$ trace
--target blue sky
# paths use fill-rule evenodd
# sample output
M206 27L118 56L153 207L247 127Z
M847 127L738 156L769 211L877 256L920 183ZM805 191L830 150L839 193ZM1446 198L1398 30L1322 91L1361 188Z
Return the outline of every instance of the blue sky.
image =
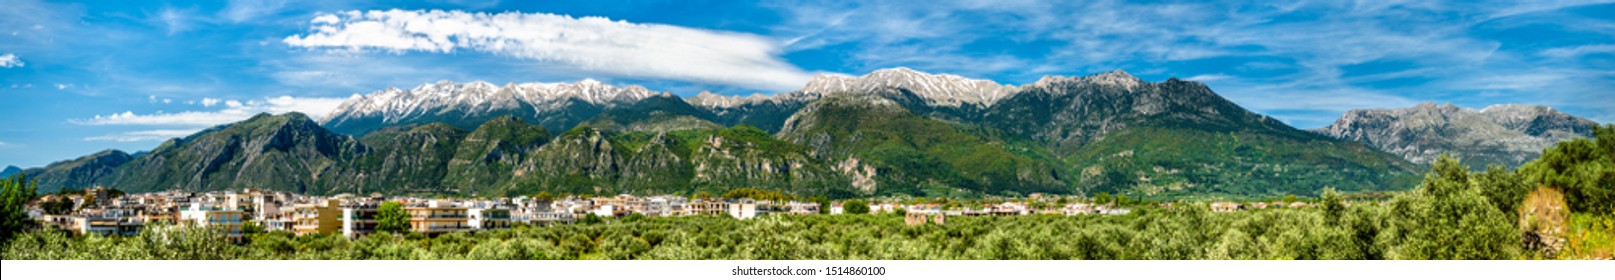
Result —
M590 78L620 85L635 84L687 96L706 90L726 94L776 93L794 89L818 72L855 74L897 66L1024 85L1046 75L1087 75L1121 68L1151 82L1176 77L1201 81L1242 106L1304 128L1324 126L1348 109L1407 107L1427 100L1475 108L1504 103L1542 104L1604 123L1615 122L1615 5L1604 1L1462 1L1258 2L1094 1L762 1L431 1L418 3L260 0L188 2L140 1L54 2L0 0L0 123L0 165L39 166L111 148L135 152L212 125L240 120L258 112L322 111L349 96L389 87L407 88L434 81L561 82Z

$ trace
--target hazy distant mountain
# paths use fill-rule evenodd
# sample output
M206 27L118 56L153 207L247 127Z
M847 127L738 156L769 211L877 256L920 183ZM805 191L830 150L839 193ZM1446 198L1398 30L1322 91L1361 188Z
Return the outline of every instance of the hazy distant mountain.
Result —
M1546 106L1516 105L1496 105L1477 110L1460 108L1451 104L1438 105L1429 101L1410 108L1350 110L1332 125L1311 130L1335 138L1363 142L1417 163L1427 164L1442 154L1451 154L1476 168L1491 164L1499 164L1511 167L1516 167L1539 156L1543 149L1561 141L1581 137L1590 137L1596 122L1557 111Z
M22 169L18 167L14 166L7 166L6 168L0 171L0 177L9 177L15 174L21 173Z

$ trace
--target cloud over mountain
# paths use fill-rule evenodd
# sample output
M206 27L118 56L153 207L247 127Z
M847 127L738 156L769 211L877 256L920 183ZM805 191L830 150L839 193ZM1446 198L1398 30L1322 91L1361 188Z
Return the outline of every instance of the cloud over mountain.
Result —
M137 114L130 111L107 115L97 115L90 119L78 120L71 120L70 123L85 125L214 125L228 123L246 119L256 114L265 112L277 114L288 112L300 112L316 118L326 115L334 108L341 104L344 98L303 98L287 96L269 98L242 102L232 100L225 102L225 108L218 111L189 111L174 113Z
M765 89L790 89L809 79L812 75L779 58L782 48L776 40L750 34L709 30L658 24L642 24L599 17L579 17L542 13L474 13L459 11L370 10L322 14L312 19L308 34L288 36L281 41L292 46L326 50L448 53L467 50L554 63L586 71L633 78L667 79Z

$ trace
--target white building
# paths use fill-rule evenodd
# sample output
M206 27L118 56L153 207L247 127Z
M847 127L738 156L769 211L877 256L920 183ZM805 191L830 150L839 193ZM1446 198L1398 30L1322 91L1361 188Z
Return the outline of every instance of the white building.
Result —
M729 204L729 208L728 215L737 219L749 219L758 216L758 204L754 202L750 203L735 203Z
M197 226L209 228L217 228L223 230L227 237L233 240L239 240L243 236L242 227L245 212L232 208L222 207L218 205L193 202L191 205L180 212L180 221L184 222Z
M472 208L468 210L468 222L473 230L507 229L511 227L511 213L510 209L498 208Z
M340 208L342 212L341 219L342 224L341 230L344 237L353 238L362 237L374 233L377 223L376 216L378 212L376 203L359 203Z

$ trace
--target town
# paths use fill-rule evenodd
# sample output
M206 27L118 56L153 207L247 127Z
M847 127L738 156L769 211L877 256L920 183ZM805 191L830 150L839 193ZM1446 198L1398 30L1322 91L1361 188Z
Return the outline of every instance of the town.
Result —
M424 198L380 195L360 196L345 194L326 197L256 189L197 193L172 191L128 195L101 187L94 187L75 193L46 195L29 207L29 215L45 227L73 233L128 236L138 234L146 225L160 223L221 229L230 240L240 240L250 230L293 232L297 235L338 234L350 238L359 238L377 231L379 205L389 201L401 204L408 215L408 230L431 236L450 232L507 229L517 225L542 226L573 222L586 217L623 217L631 215L662 217L702 215L747 219L767 215L847 214L853 203L869 213L894 213L904 215L908 224L944 223L947 216L1078 215L1126 215L1130 209L1111 203L1067 202L1068 197L1053 198L1036 193L1022 201L1008 201L966 206L955 203L905 203L897 201L863 202L838 201L827 203L740 198L687 197L668 195L640 197L626 194L607 197L573 196L554 198L548 196L487 199ZM1305 202L1260 202L1245 204L1225 201L1210 203L1210 211L1231 212L1254 208L1312 206ZM1166 208L1173 203L1160 203Z

